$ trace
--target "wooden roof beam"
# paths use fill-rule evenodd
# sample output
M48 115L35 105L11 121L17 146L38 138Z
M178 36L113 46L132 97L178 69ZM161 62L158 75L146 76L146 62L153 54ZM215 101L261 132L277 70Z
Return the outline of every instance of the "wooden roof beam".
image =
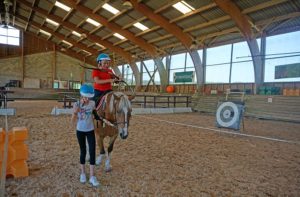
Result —
M16 11L16 0L14 0L13 3L13 15L15 15ZM13 27L15 24L15 16L13 16ZM2 22L2 21L1 20L1 22Z
M242 34L247 42L249 47L253 62L254 68L255 84L256 84L255 88L258 88L263 82L263 66L262 57L260 56L260 52L258 44L253 31L252 30L251 25L247 17L242 13L238 7L233 1L229 0L214 0L215 3L226 13L230 16L240 30ZM255 93L256 95L256 90Z
M273 0L271 1L265 2L252 7L246 9L242 11L243 14L247 14L253 12L266 8L279 4L289 1L287 0ZM216 4L215 3L211 3L206 6L204 6L184 15L178 17L169 21L171 23L173 23L184 19L193 15L207 10L216 6ZM186 32L192 31L197 29L204 28L202 27L210 24L208 23L216 23L231 19L230 18L230 16L225 16L210 21L206 23L200 24L196 26L184 29L183 31ZM154 11L156 13L158 13L166 9L171 6L175 3L180 1L175 1L170 3ZM143 34L151 32L160 28L160 26L155 26L148 30L137 34L135 35L138 36L143 35ZM146 17L139 18L141 19L136 20L131 23L124 26L123 29L126 29L132 26L135 22L140 22L146 19ZM254 28L256 28L255 26L251 24Z
M67 18L72 14L74 10L72 9L64 16L65 17L61 20L66 21Z
M203 12L212 8L216 7L216 3L213 3L209 4L205 6L203 6L197 9L187 13L174 19L170 20L170 24L171 23L177 22L193 15Z
M31 19L32 14L33 10L31 9L29 14L27 22L25 27L25 31L27 31L28 26L29 22ZM33 0L32 5L34 7L36 0Z
M61 53L65 54L78 60L81 61L85 62L91 65L92 65L96 64L89 58L86 58L86 57L76 53L71 50L66 50L68 51L58 51ZM50 41L42 37L39 37L39 39L41 39L49 43L55 44L56 46L56 43L52 41ZM34 36L37 37L37 35L29 31L26 31L26 33ZM23 29L24 31L26 30L24 29Z
M257 6L250 7L242 11L242 14L246 14L257 11L263 9L283 3L289 1L287 0L273 0L268 2L267 2L256 5ZM227 15L209 21L189 28L184 29L183 31L186 32L190 32L199 29L226 21L232 18L228 15ZM156 30L160 28L159 26L155 26L148 30L140 33L136 34L136 36L139 36L152 31ZM253 25L251 23L251 26L258 26L253 23ZM158 41L164 40L162 39L158 39ZM126 25L126 29L127 28L130 26ZM151 43L153 42L149 41L147 42ZM268 19L268 21L273 22ZM133 23L130 24L134 24L134 21ZM177 18L173 19L176 20L176 19ZM127 48L126 51L128 51ZM167 38L169 37L164 37ZM142 18L144 18L143 16Z
M189 49L193 42L193 40L189 34L183 32L183 30L176 25L175 24L171 24L166 18L161 15L154 13L154 11L143 3L138 3L137 0L130 0L135 10L136 10L139 12L144 15L152 21L159 25L163 28L168 32L174 35L177 39L181 41L185 47Z
M85 45L80 43L76 43L76 42L70 39L66 39L65 36L59 33L55 32L51 29L47 27L42 27L41 24L37 23L33 21L31 21L30 24L31 25L35 26L37 28L50 33L54 36L60 39L60 40L64 40L70 43L74 46L78 48L82 49L89 52L90 53L97 55L97 50L93 50L89 48ZM22 20L26 21L26 18L22 16L18 15L16 15L16 17Z
M214 0L215 3L227 14L234 20L236 24L239 28L247 40L252 38L253 34L251 27L251 25L246 17L234 3L230 0Z
M122 48L115 46L111 43L107 41L103 40L99 37L94 35L89 34L89 32L81 28L77 28L75 24L65 21L63 21L60 17L53 15L48 15L46 11L40 8L34 7L31 6L31 4L24 0L18 0L18 2L32 9L36 12L41 14L50 19L55 21L59 23L63 26L71 31L77 31L78 33L87 35L87 38L92 41L100 44L112 51L118 54L123 57L126 61L131 62L133 61L131 54L123 50Z
M155 57L157 55L157 51L155 46L148 44L144 39L136 37L135 36L133 33L127 30L122 29L122 27L117 24L113 22L110 22L105 18L101 16L94 13L93 14L93 10L90 9L81 5L77 5L75 1L73 0L64 0L64 2L73 8L82 13L95 20L99 22L103 25L107 27L109 29L115 32L120 34L131 41L150 54Z

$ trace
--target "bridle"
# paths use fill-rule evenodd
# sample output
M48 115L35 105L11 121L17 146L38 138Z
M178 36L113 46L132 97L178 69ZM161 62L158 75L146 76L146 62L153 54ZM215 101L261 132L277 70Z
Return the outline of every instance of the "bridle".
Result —
M129 117L125 116L126 117L128 118L124 118L124 121L118 122L117 119L117 114L123 113L125 114L124 110L122 110L119 112L118 113L117 108L118 107L114 106L114 111L113 116L115 120L114 122L110 121L105 118L101 117L101 116L99 117L102 122L112 127L117 128L118 128L118 125L123 124L124 124L126 128L127 127L129 126L129 121L127 121L130 116L130 112L128 110L127 115L129 114ZM119 98L123 97L125 95L121 95Z

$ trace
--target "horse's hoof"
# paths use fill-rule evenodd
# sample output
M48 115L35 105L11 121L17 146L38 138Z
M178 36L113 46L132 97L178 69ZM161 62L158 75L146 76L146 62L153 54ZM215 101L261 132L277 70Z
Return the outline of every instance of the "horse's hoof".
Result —
M112 171L112 168L110 167L108 168L106 168L105 171L107 173Z

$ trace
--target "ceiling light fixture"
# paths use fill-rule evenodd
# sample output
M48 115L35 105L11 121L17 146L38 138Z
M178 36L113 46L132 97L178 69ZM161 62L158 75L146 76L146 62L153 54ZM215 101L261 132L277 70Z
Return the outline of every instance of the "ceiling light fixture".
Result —
M106 3L102 6L102 7L108 11L116 15L116 13L117 15L120 11L110 5Z
M63 40L62 41L62 42L70 46L70 47L73 46L72 44L67 41Z
M63 4L58 1L55 2L55 6L56 6L68 12L72 9L71 8Z
M113 35L118 38L122 40L126 38L118 33L114 33Z
M97 27L99 27L101 24L94 20L90 18L87 18L86 21L87 22Z
M8 28L8 26L10 22L10 18L9 7L13 5L12 4L9 0L4 0L3 3L5 7L4 22L4 27L7 28ZM1 24L2 20L2 18L0 22ZM0 17L1 19L1 15L0 13Z
M48 32L40 29L39 32L45 35L50 36L51 36L51 33Z
M184 1L181 1L173 5L172 6L182 13L185 14L194 10L196 9L194 8Z
M50 19L46 18L46 22L47 22L55 26L58 26L60 24Z
M150 29L149 28L139 22L138 22L133 25L143 31Z
M81 34L75 31L72 31L72 34L78 37L81 37Z
M105 47L102 45L98 43L95 43L95 45L97 45L99 47L104 49Z

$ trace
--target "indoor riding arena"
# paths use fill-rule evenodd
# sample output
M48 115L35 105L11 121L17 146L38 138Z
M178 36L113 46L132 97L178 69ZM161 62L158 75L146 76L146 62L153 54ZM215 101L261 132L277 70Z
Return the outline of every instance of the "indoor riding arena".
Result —
M92 196L134 196L265 197L300 197L300 0L170 0L166 1L140 0L0 0L0 156L1 174L0 196L38 197L43 196L83 197ZM82 147L78 133L83 133L78 126L86 103L94 109L97 115L88 113L95 133L83 140L86 144ZM114 133L115 141L108 136L104 139L105 155L101 147L101 138L110 132ZM96 97L97 92L111 90L100 98ZM85 94L83 87L93 87L90 94ZM96 141L94 156L90 138ZM82 174L86 174L86 180L82 180ZM98 181L99 185L92 181L92 177ZM83 158L85 165L80 165Z

